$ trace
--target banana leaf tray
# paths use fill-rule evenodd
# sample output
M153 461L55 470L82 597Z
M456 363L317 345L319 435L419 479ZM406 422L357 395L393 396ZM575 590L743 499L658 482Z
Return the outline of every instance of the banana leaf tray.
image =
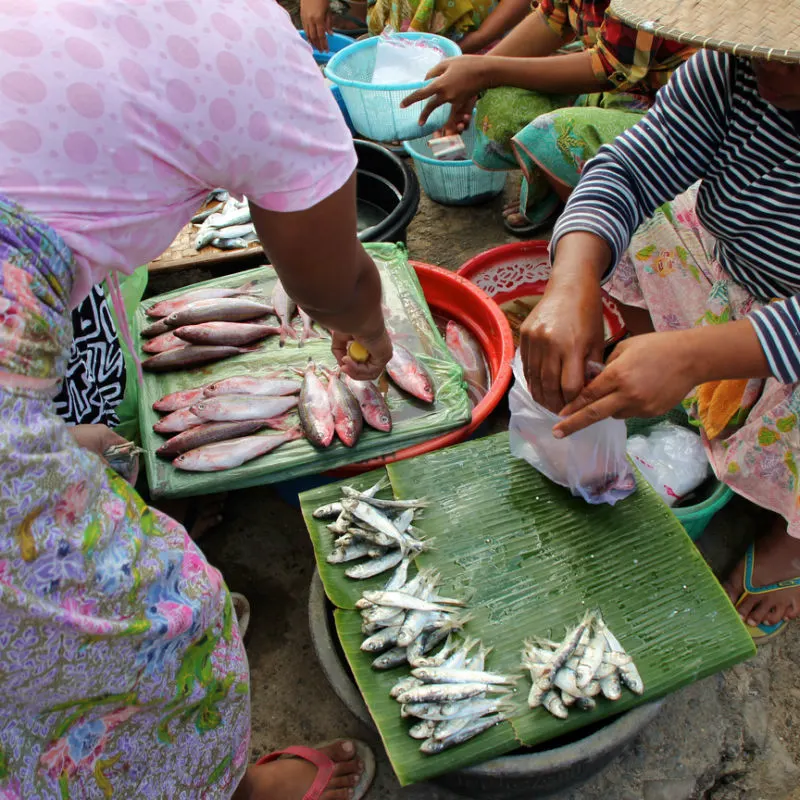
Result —
M398 779L404 785L473 765L520 748L536 746L665 695L754 655L752 639L716 578L670 510L640 476L636 493L613 507L588 505L509 454L507 432L390 465L383 469L301 494L303 515L313 542L318 568L329 600L333 603L337 631L352 673L377 726ZM392 686L409 672L406 666L383 672L371 670L372 657L361 652L361 618L353 606L364 590L382 587L390 573L363 581L349 580L343 566L327 564L333 537L311 513L318 506L338 499L343 483L365 489L383 476L389 477L388 494L403 499L426 497L431 502L417 525L434 546L417 559L417 566L435 568L442 574L442 595L462 597L475 617L464 630L495 649L486 661L489 670L523 675L513 699L518 711L512 719L457 747L434 756L420 755L418 742L408 736L409 721L401 719L397 702L388 696ZM567 721L557 720L541 708L530 710L525 700L531 684L519 667L523 640L535 635L559 639L590 609L599 608L608 624L635 661L647 688L642 698L625 689L619 702L600 701L593 712L572 710Z

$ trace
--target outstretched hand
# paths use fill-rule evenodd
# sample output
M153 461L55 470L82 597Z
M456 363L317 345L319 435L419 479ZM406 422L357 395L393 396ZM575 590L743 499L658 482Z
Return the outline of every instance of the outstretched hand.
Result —
M105 454L110 448L125 445L130 445L130 442L103 424L84 424L69 427L69 431L79 446L96 454L105 462ZM138 473L138 460L129 482L135 484Z
M315 49L321 52L328 52L327 33L333 33L333 23L329 0L302 0L300 13L304 31L309 41Z

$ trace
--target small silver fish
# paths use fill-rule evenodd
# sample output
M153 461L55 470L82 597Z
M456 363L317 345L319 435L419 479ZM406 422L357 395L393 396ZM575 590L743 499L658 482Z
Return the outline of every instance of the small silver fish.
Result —
M405 704L416 703L437 702L441 703L462 700L486 693L508 693L512 690L505 686L496 686L485 683L462 683L458 684L427 684L413 688L398 697L399 702Z
M446 683L482 683L498 685L514 685L519 678L495 673L462 669L450 669L443 667L423 668L412 668L412 676L418 678L427 684Z
M427 739L432 736L436 728L436 722L424 720L412 726L409 730L409 736L416 739Z
M430 738L425 741L419 749L424 754L433 755L444 751L449 748L462 743L497 725L505 720L506 716L502 714L492 715L494 716L482 717L476 720L447 739L441 740Z
M368 556L369 544L365 542L359 542L346 547L336 548L327 556L326 560L331 564L338 564L352 561Z
M397 682L390 691L390 695L393 699L397 699L397 698L411 689L421 685L421 682L411 677L406 677Z
M381 557L369 562L364 562L349 568L345 572L347 577L360 580L373 577L395 567L403 561L404 555L403 550L393 550Z
M319 507L312 512L312 516L316 519L324 519L337 516L341 513L342 509L341 503L337 502L332 502Z
M379 653L389 649L395 647L397 643L397 635L399 628L394 627L390 628L384 628L363 641L360 648L363 652L374 653Z
M402 647L396 647L379 656L373 660L372 665L373 669L380 670L385 670L394 668L407 663L406 652L406 648Z
M603 696L610 700L619 700L621 695L620 677L615 673L602 679L599 683Z
M407 594L401 591L395 591L389 592L382 590L375 591L365 591L363 597L374 604L398 608L428 612L439 611L448 611L447 607L426 601L415 596Z
M568 711L563 702L558 692L551 689L543 696L542 704L549 713L558 718L563 719L568 719Z

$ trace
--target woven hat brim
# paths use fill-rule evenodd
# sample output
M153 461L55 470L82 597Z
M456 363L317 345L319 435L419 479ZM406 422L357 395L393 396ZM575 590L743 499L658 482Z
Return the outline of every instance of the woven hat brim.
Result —
M714 49L745 57L751 57L787 63L800 63L800 0L782 0L756 3L745 0L611 0L610 11L627 25L653 34L658 37L673 40L693 47Z

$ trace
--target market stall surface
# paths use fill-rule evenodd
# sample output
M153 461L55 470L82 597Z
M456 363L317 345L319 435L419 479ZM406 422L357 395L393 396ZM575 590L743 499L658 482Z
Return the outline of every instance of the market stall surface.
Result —
M784 636L762 648L755 658L724 673L693 685L670 697L660 715L630 750L623 752L610 767L585 784L552 797L565 800L800 800L800 685L796 677L800 658L800 625L793 624ZM299 511L283 502L270 487L237 491L227 505L223 524L200 543L210 560L222 570L230 588L248 594L253 612L248 649L252 680L252 758L287 744L313 743L340 736L358 736L369 740L382 756L378 738L360 724L331 691L314 654L307 625L308 590L314 563L311 544ZM447 209L424 200L409 232L410 257L454 269L471 256L510 239L499 224L503 199L475 209ZM736 561L753 532L763 528L763 515L737 498L714 521L699 543L719 574L725 574ZM369 797L378 800L456 800L456 795L430 784L400 788L384 756L379 759L378 779ZM212 276L195 270L159 278L155 292ZM509 200L515 188L511 180L505 196Z

